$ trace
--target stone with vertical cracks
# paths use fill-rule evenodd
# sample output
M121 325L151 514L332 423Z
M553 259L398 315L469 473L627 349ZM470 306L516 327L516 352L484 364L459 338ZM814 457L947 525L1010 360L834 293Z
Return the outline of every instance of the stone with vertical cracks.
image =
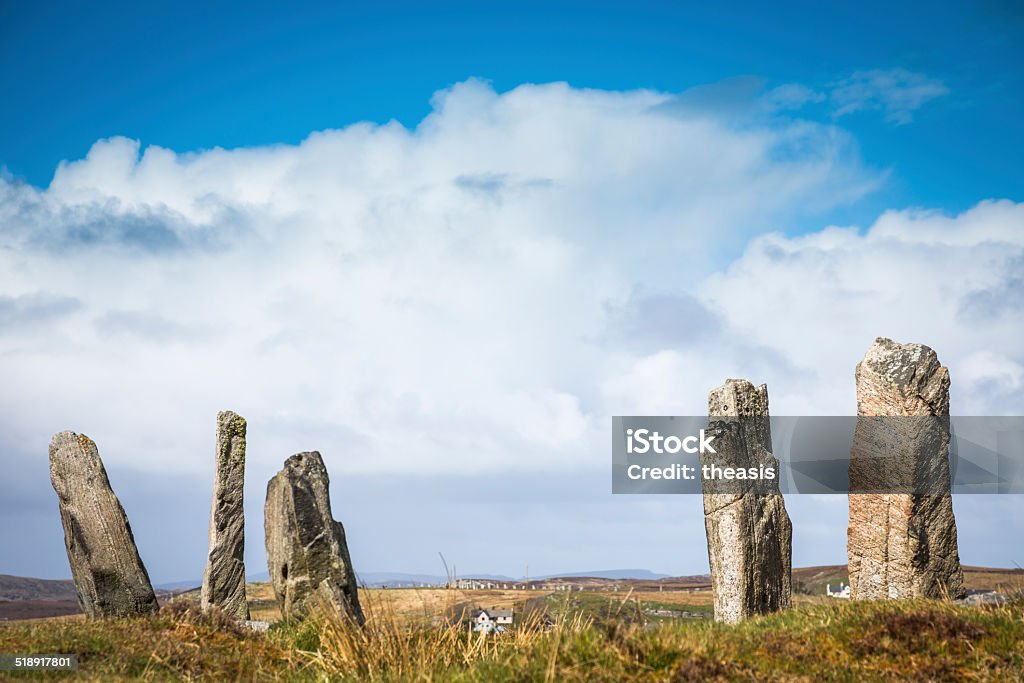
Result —
M709 559L714 595L714 614L717 621L736 623L753 615L773 612L790 606L792 527L776 480L722 485L704 480L704 507ZM716 464L721 467L747 468L773 467L778 477L778 462L771 452L771 434L768 419L768 398L766 385L756 387L747 380L728 379L724 385L711 391L708 398L709 432L715 437L714 446L717 452L701 454L701 465Z
M217 417L215 478L209 532L209 552L201 592L201 606L206 611L213 605L240 619L249 619L249 613L246 598L244 555L244 481L246 438L246 420L234 412L222 410Z
M140 558L126 514L111 487L95 443L86 436L66 431L53 436L49 448L51 482L59 498L59 507L69 561L81 608L87 617L123 617L153 612L159 607L147 572Z
M918 344L900 344L885 338L877 338L855 370L858 420L851 452L848 542L848 555L851 598L862 599L963 596L964 590L950 490L948 419L923 419L919 418L949 418L949 374L930 347ZM872 490L881 471L885 483L899 491L906 477L927 481L928 493L885 492L857 493L857 489ZM871 420L869 415L920 419Z
M283 469L268 482L265 510L265 530L268 567L272 584L284 618L302 618L314 605L323 604L332 606L351 616L361 625L365 621L358 600L356 579L350 558L342 524L333 519L329 495L329 477L319 452L303 452L287 458Z

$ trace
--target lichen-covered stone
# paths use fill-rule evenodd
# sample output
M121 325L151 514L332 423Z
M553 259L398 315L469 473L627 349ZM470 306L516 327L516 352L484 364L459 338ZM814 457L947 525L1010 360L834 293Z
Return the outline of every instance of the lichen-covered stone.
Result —
M333 606L348 614L360 625L364 623L364 617L358 600L357 585L342 525L333 519L330 502L328 473L319 452L303 452L288 458L283 469L268 482L265 510L265 532L268 567L272 584L283 614L287 618L302 618L317 603Z
M95 443L86 436L67 431L54 435L49 447L51 481L58 496L60 513L68 556L81 608L87 617L122 617L148 613L156 610L158 605L148 574L140 558L126 514L111 487Z
M792 526L776 481L751 481L748 487L734 482L720 486L704 481L704 507L709 559L713 586L715 620L735 624L751 615L768 613L789 607L791 600L791 564ZM722 467L748 468L771 467L778 473L778 462L771 452L771 435L768 417L768 398L766 385L755 387L750 381L730 379L722 386L710 392L708 400L709 430L715 437L716 454L701 454L701 465L715 463ZM728 492L714 492L719 488Z
M209 552L201 592L201 605L205 611L214 605L240 619L248 619L249 613L246 599L244 555L244 483L246 436L246 421L233 411L218 412L217 420L214 487L209 532Z
M855 371L859 419L851 452L848 542L849 573L852 599L931 597L962 597L964 590L950 490L948 423L940 419L863 419L873 415L895 418L948 417L950 377L931 348L918 344L900 344L885 338L877 338ZM880 489L878 484L896 491L917 491L925 485L929 493L856 493Z

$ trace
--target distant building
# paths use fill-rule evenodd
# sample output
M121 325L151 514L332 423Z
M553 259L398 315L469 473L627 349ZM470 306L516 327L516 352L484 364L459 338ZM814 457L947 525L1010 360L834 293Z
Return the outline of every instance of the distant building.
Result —
M513 623L513 609L481 609L473 612L471 616L472 630L476 632L505 632Z
M830 597L844 599L849 599L851 596L851 590L849 585L844 584L844 582L840 582L836 590L833 592L831 584L826 584L826 595Z

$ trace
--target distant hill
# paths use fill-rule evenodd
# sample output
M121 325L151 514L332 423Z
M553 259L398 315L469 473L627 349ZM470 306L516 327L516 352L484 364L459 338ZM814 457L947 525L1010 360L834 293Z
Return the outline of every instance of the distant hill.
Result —
M794 592L809 595L824 595L827 585L832 585L837 588L839 583L848 584L849 580L846 564L803 568L793 568L792 573L792 586Z
M530 577L531 579L542 580L558 578L600 578L620 580L626 579L645 580L656 580L664 578L669 578L670 575L655 573L645 569L616 569L614 570L601 570L578 572L561 573L534 577Z
M444 585L445 577L437 575L391 572L357 572L358 581L362 584L373 587L380 587L384 586L395 587L418 586L422 584L435 585Z
M70 601L77 605L78 601L77 593L72 580L51 580L0 574L0 601ZM192 588L198 588L201 582L185 582L153 586L158 597L177 593Z
M54 601L63 600L69 600L77 602L77 594L72 580L51 580L5 575L0 575L0 600L7 601L34 600Z
M618 569L563 573L530 577L530 581L545 581L553 583L574 583L573 579L590 579L589 585L600 586L612 581L638 586L663 585L679 585L683 586L710 585L710 577L706 575L672 577L642 569ZM72 580L51 580L0 574L0 602L37 601L66 601L77 606L77 594ZM971 590L985 590L1018 588L1024 581L1024 569L986 568L964 565L965 587ZM794 568L792 572L794 591L814 595L823 594L825 585L848 581L846 564L814 567ZM373 587L406 587L424 585L443 585L446 579L440 575L391 572L364 572L357 575L363 584ZM197 589L202 581L192 580L154 586L159 598L179 593L186 589ZM501 582L519 582L524 579L492 574L466 574L459 578ZM269 578L264 574L247 577L250 582L266 582Z
M171 582L154 585L154 590L158 592L169 592L173 593L201 588L202 580L187 580L185 581Z
M377 587L384 586L395 587L416 586L424 584L431 585L443 585L447 579L441 575L390 572L357 572L360 582L368 586ZM530 582L564 578L593 578L622 580L626 579L643 580L655 580L669 576L655 573L645 569L616 569L612 570L602 570L558 573L528 577ZM502 582L521 582L526 578L484 573L459 573L460 579Z

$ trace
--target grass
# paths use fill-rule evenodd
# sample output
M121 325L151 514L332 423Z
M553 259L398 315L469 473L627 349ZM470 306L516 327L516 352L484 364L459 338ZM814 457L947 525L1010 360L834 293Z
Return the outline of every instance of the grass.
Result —
M468 681L491 680L524 681L716 681L784 680L813 681L991 681L1020 680L1024 667L1024 607L1019 603L1001 607L970 607L935 601L799 603L794 609L729 627L705 619L645 623L628 596L593 596L591 609L571 610L573 596L550 596L551 604L561 606L552 624L535 611L515 631L492 638L469 633L457 625L428 625L421 620L404 618L391 602L366 596L367 628L359 629L341 615L321 610L305 623L282 623L263 634L244 632L219 619L179 605L147 618L105 621L61 620L14 623L0 626L0 652L78 652L83 666L75 678L86 680L146 679L151 680Z
M0 653L78 654L81 669L76 673L31 672L3 673L7 676L31 679L69 678L98 681L142 679L150 680L257 680L278 678L297 670L295 652L290 641L277 637L249 632L221 613L203 615L189 602L172 602L155 615L140 618L87 621L80 617L14 622L0 626Z

